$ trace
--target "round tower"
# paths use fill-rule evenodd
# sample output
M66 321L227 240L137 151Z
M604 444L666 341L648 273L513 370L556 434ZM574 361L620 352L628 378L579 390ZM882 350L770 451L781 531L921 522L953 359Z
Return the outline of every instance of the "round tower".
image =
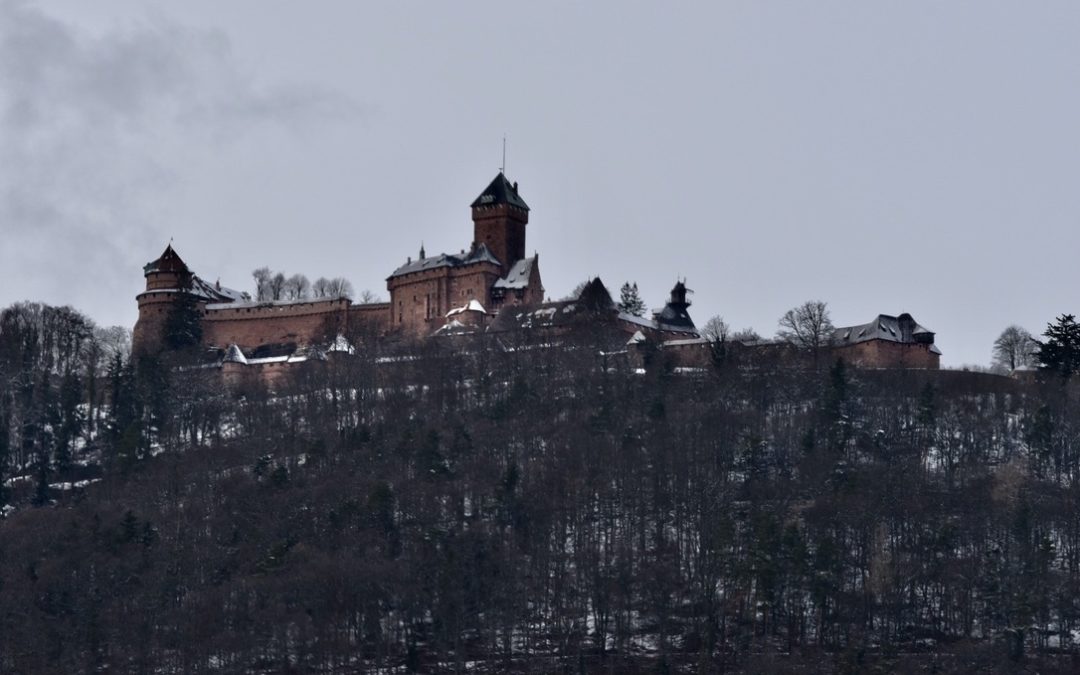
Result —
M170 244L158 259L144 265L145 290L136 297L138 305L139 316L133 330L132 341L132 350L134 354L156 353L162 349L164 337L164 327L169 311L177 297L192 288L193 274Z

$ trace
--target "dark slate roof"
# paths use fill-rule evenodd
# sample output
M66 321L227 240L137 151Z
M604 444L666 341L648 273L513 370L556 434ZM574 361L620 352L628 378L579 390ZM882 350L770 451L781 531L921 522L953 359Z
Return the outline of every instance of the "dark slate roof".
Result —
M599 311L615 309L615 304L605 286L598 276L586 284L579 293L576 301L585 308L592 311Z
M151 262L147 263L144 267L144 274L147 275L157 272L164 272L187 273L189 269L186 264L169 244L159 258Z
M147 293L184 291L210 303L228 303L249 301L250 297L247 293L224 287L219 283L210 283L193 274L186 264L173 249L170 244L158 259L148 263L144 267L144 275L160 272L169 272L181 275L181 281L182 287L174 289L161 289L153 291Z
M442 254L418 259L407 263L394 270L388 279L408 274L425 271L442 267L456 267L484 262L488 262L497 265L502 265L499 261L485 244L481 243L474 249L468 253L462 254Z
M695 325L689 315L685 304L677 304L668 303L661 312L655 316L656 323L661 330L691 331L695 330Z
M935 333L917 323L910 314L905 313L898 316L894 316L881 314L869 323L859 325L837 328L834 332L834 343L839 346L856 344L873 340L882 340L906 344L915 343L921 343L933 345ZM931 346L931 352L940 353L936 346Z
M501 171L484 191L474 201L470 206L473 208L506 204L528 211L529 207L519 195L516 182L512 185Z
M691 303L686 299L686 295L691 292L682 281L678 281L671 291L670 297L664 308L653 315L658 329L671 331L692 332L696 330L695 325L689 315L688 308Z
M250 301L250 296L248 293L221 286L220 283L210 284L196 275L192 275L190 288L187 288L188 292L199 297L207 300L211 303L219 304Z

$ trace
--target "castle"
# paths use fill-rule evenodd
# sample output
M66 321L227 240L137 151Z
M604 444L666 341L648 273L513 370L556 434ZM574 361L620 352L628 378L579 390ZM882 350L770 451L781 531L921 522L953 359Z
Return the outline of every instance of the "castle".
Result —
M605 327L611 346L632 354L660 348L685 365L702 365L709 360L711 342L700 336L688 312L687 288L681 281L675 285L665 306L646 318L620 312L599 279L591 280L576 298L555 302L545 301L538 254L526 258L526 233L530 210L517 188L501 171L471 204L474 238L467 249L427 257L422 246L418 258L409 258L386 278L389 302L355 303L346 296L270 302L253 300L248 294L200 279L169 244L159 258L144 266L145 290L137 296L139 316L132 335L135 354L155 354L165 346L169 321L178 306L186 306L199 323L201 347L216 355L226 373L255 368L271 379L288 365L336 352L350 352L356 339L384 343L433 336L451 336L480 332L565 334L585 324ZM871 367L938 368L940 353L933 343L935 335L904 314L897 317L882 315L869 324L836 330L833 349L853 364Z

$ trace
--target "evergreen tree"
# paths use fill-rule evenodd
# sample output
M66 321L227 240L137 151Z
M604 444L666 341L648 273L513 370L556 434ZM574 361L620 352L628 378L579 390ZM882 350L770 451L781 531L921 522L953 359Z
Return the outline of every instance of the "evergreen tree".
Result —
M82 384L77 374L73 371L68 371L64 375L60 385L59 395L54 404L53 424L55 429L55 467L58 473L64 473L70 468L74 442L82 432L84 420L80 405L82 401Z
M1074 314L1062 314L1055 323L1049 324L1046 330L1043 334L1046 339L1038 342L1038 349L1036 357L1043 371L1055 373L1066 379L1080 370L1080 324L1076 323Z
M636 282L632 284L627 282L622 285L620 292L620 299L617 305L619 311L636 316L643 316L646 308L645 304L640 297Z
M170 350L179 351L195 347L201 343L202 337L201 319L195 296L186 292L181 292L176 297L166 316L164 327L164 336L166 344Z
M136 384L134 369L130 361L125 363L121 355L115 353L108 369L108 376L110 383L110 404L109 415L106 423L109 453L106 457L106 464L109 468L126 470L136 460L142 441L143 432L142 423L143 407Z

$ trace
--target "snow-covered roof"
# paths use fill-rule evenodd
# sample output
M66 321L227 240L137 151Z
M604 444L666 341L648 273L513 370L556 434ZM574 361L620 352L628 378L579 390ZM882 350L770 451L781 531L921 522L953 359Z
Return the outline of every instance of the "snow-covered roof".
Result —
M249 362L240 348L235 344L231 344L226 351L223 359L223 363L239 363L248 366Z
M469 300L467 304L461 307L455 308L446 313L446 317L456 316L465 312L478 312L486 314L486 310L480 302L474 298Z
M448 254L444 253L409 261L392 272L389 278L445 267L455 267L486 262L501 266L501 263L483 242L467 253L457 254Z
M342 334L338 334L326 351L330 353L345 353L351 355L355 353L355 348L351 344Z
M218 303L227 304L238 302L245 302L250 300L250 294L225 287L218 282L211 284L202 279L196 275L192 275L192 285L189 292L212 301L218 301Z
M662 343L662 347L671 347L695 345L709 344L710 340L700 337L694 338L669 340Z
M654 321L625 312L618 312L618 319L625 322L653 329L655 329L656 325Z
M624 322L654 330L682 333L697 334L692 322L687 325L666 323L656 319L648 319L624 312L618 313L618 319Z
M471 333L475 332L475 327L464 324L456 319L453 319L434 331L433 335L451 335Z
M495 282L494 288L508 289L512 290L517 289L523 289L528 287L531 274L536 262L536 256L522 259L515 263L504 278L501 278Z
M627 344L637 344L642 343L647 341L646 337L640 330L635 332L632 336L627 342Z

